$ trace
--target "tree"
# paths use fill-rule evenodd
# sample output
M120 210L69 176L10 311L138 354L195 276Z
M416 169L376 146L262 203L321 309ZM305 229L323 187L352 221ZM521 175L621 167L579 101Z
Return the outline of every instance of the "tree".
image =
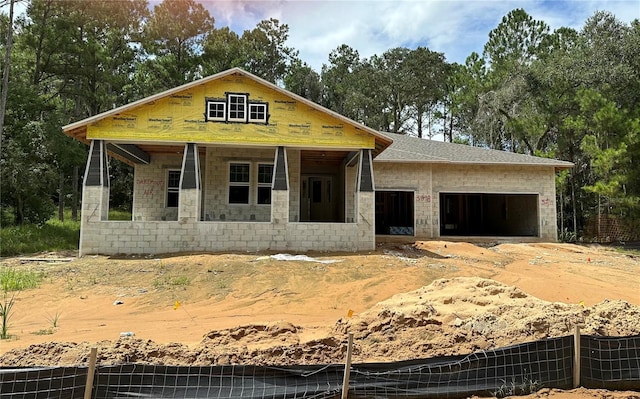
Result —
M409 106L411 115L414 120L415 133L418 137L423 138L426 123L427 136L431 139L435 133L433 127L436 119L446 119L446 112L438 109L444 103L446 86L450 72L450 66L445 60L444 54L431 51L423 47L419 47L414 50L410 51L405 62L407 85L407 93L409 97Z
M540 121L539 110L530 90L529 83L530 68L542 51L541 47L549 33L549 27L542 21L535 20L522 9L515 9L507 14L498 26L489 33L489 41L485 44L483 56L490 67L485 90L479 97L479 107L476 126L480 127L481 141L493 148L510 150L514 152L526 152L533 154L535 150L535 141L545 133Z
M9 14L8 19L6 22L6 32L5 51L2 72L2 78L0 100L0 153L2 148L2 137L4 125L4 121L6 112L7 94L9 86L9 76L11 61L11 55L13 40L14 5L14 0L9 0Z
M331 51L329 55L329 64L322 64L321 80L323 88L322 99L322 105L338 113L348 117L354 116L352 110L347 109L345 105L346 99L353 91L355 87L353 80L353 73L357 69L361 62L358 51L345 44Z
M243 50L240 37L228 27L215 29L207 35L204 45L202 57L202 66L204 75L212 75L234 67L244 67Z
M276 84L282 85L289 67L297 59L298 51L285 45L288 35L289 27L285 24L281 24L277 19L271 18L272 19L260 21L253 30L248 30L243 33L241 40L243 63L244 67L250 72L264 79Z
M320 75L316 72L308 65L300 60L296 60L291 65L287 74L284 79L284 85L286 89L314 102L319 103L321 100L322 89L320 81Z
M197 3L193 0L165 0L154 7L153 12L144 28L144 34L143 47L149 56L144 63L145 84L149 85L152 92L169 89L191 81L201 76L201 55L208 33L214 29L214 20L202 4Z
M637 143L640 138L640 119L631 117L628 111L620 108L597 91L590 89L584 89L577 94L581 110L580 115L566 119L566 124L574 129L585 132L580 148L590 159L590 183L583 187L586 191L598 195L598 213L604 204L604 213L628 213L630 205L636 209L640 207L637 197L630 195L627 189L629 171L635 167L631 162L628 146Z

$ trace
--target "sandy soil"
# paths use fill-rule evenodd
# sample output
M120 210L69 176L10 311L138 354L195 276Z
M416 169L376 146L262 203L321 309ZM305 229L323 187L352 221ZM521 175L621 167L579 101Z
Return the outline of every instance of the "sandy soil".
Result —
M12 339L0 341L0 365L53 365L86 363L90 346L99 346L99 361L104 364L131 361L171 364L311 364L343 361L347 331L355 334L354 362L385 361L466 353L571 333L574 324L581 323L585 334L613 335L640 335L640 256L597 247L560 244L519 244L479 245L457 242L430 241L411 244L385 244L370 253L326 253L306 254L326 263L297 260L276 260L268 254L197 254L156 257L91 257L64 259L74 254L39 254L40 261L12 258L2 260L1 266L39 270L47 277L40 288L19 292L10 323ZM530 397L638 398L638 393L577 390L564 392L546 389ZM133 331L133 338L119 339L120 332Z

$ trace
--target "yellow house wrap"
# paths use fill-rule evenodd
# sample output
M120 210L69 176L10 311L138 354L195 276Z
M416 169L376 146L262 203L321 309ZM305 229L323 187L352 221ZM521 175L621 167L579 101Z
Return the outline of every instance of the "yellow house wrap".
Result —
M367 132L293 98L244 76L230 75L217 80L207 82L140 105L135 108L98 120L87 127L87 138L114 141L183 142L222 144L263 145L285 145L307 147L329 147L353 149L373 149L375 145L375 137ZM246 95L248 99L247 106L252 103L266 104L269 116L266 123L207 121L207 100L224 102L229 93Z

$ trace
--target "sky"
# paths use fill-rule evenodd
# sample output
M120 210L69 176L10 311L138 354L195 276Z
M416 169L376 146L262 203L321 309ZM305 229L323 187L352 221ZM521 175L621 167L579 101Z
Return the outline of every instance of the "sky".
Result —
M286 45L298 49L300 58L319 73L323 64L327 64L329 53L344 43L358 51L361 58L367 58L375 54L381 55L386 50L397 47L415 48L421 46L443 53L448 61L462 63L474 51L481 54L489 32L499 24L503 16L513 9L522 8L535 19L545 21L552 30L562 27L571 27L579 30L588 18L598 11L609 11L625 24L640 18L640 0L548 0L544 1L490 0L328 0L262 0L200 0L214 18L216 28L228 26L234 31L240 34L245 30L254 28L259 21L273 17L289 27L289 38Z
M289 27L289 38L286 45L299 51L299 58L320 73L323 64L327 64L329 53L344 43L357 50L361 58L367 58L375 54L380 55L387 50L397 47L406 47L412 49L422 46L445 55L447 61L462 63L474 51L481 54L489 32L499 24L503 16L513 9L522 8L535 19L545 21L552 30L562 27L570 27L579 30L588 18L598 11L609 11L625 24L640 18L640 0L369 0L195 0L205 6L214 18L216 28L229 27L238 34L254 28L260 20L275 18ZM24 2L20 2L17 12L24 11ZM150 6L159 4L162 0L150 0ZM7 12L6 7L2 7L2 11Z

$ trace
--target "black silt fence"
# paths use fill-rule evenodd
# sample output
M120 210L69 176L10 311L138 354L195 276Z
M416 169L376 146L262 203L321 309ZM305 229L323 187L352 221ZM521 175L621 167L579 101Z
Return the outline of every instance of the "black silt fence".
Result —
M628 337L611 337L581 336L580 340L581 374L581 385L588 388L600 388L614 390L640 390L640 335Z
M20 368L16 369L6 368L0 368L0 398L5 399L48 399L53 398L68 399L83 398L87 376L87 367L40 367L38 368Z
M573 387L573 336L528 343L462 356L454 356L389 363L352 364L348 398L459 398L471 396L504 396L531 393L543 387L569 389ZM91 398L97 399L134 398L339 398L341 394L344 365L265 367L242 365L218 366L165 366L134 364L97 366ZM608 338L581 336L581 385L590 388L640 390L640 336ZM28 398L83 398L87 373L87 367L58 367L54 368L0 368L0 397L9 399Z

